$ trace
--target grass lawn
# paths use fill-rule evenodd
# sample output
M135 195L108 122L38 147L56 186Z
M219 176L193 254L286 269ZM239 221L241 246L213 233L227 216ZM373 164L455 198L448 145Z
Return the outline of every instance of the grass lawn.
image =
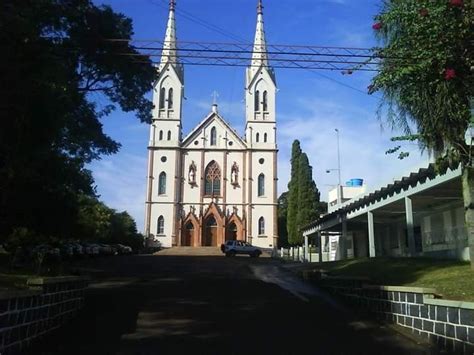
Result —
M474 272L470 267L470 263L458 261L421 258L374 258L372 259L365 258L361 259L357 259L329 262L313 265L318 269L326 270L330 276L361 276L370 278L373 282L381 285L426 287L435 288L440 295L445 299L469 301L474 301Z

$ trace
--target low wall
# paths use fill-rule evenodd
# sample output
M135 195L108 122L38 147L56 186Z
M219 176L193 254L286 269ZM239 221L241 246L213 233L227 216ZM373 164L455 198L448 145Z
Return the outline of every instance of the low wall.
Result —
M367 284L367 279L334 278L314 275L306 275L307 278L316 279L318 284L332 293L341 297L349 304L374 314L377 318L392 322L409 329L413 333L423 337L439 347L452 353L470 355L474 354L474 303L440 299L434 289L410 287L380 286Z
M28 289L19 291L0 291L0 355L17 354L30 345L31 341L59 327L74 316L84 304L84 291L87 285L87 279L79 277L54 277L52 278L34 278L27 281Z

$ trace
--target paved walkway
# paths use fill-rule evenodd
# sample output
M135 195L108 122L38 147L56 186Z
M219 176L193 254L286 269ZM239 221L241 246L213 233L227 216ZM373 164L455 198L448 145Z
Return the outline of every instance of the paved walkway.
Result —
M220 248L214 247L175 247L163 249L153 255L157 256L213 256L220 257L224 256ZM268 252L264 251L260 257L266 258L264 257L270 257L270 254ZM247 254L241 256L248 258Z
M350 312L341 308L319 290L303 283L287 270L282 270L278 261L268 258L255 259L247 257L226 258L221 255L209 256L178 256L161 253L161 256L138 256L107 258L83 261L77 268L92 276L93 282L87 292L85 310L70 325L45 338L30 354L39 355L118 354L122 355L173 354L270 354L274 355L283 354L378 354L430 354L429 348L375 322L362 320Z

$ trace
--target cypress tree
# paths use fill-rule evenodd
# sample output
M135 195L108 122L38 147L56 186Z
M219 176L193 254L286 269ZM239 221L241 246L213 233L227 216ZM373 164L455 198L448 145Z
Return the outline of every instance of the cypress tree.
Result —
M301 228L307 225L319 217L320 211L320 194L312 177L312 168L309 163L309 160L306 153L302 153L299 158L299 162L298 166L299 170L298 207L299 205L297 216L297 244L301 244L303 241L303 237L300 231Z
M278 220L279 242L279 247L287 247L289 243L288 242L287 224L288 202L288 192L283 192L278 199Z
M292 147L291 170L291 179L288 185L287 221L288 243L291 245L300 245L303 241L303 237L300 229L318 218L320 214L326 212L325 203L320 201L320 193L312 177L312 167L310 166L308 156L302 152L299 141L295 140Z
M295 140L292 146L291 169L291 177L290 181L288 185L288 203L287 222L288 240L289 244L293 245L298 243L298 227L297 223L299 203L299 158L302 153L299 140Z

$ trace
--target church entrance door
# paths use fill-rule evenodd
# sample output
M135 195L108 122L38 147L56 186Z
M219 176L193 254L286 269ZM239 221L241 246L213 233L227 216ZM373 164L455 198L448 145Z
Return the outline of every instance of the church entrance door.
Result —
M233 222L228 226L227 231L227 236L226 240L237 240L237 236L238 230L236 224Z
M213 216L212 216L207 219L207 220L205 224L205 227L203 231L203 241L202 246L217 246L217 236L218 226L216 220Z
M193 224L190 221L185 227L183 233L181 246L194 246L194 237L195 233Z

